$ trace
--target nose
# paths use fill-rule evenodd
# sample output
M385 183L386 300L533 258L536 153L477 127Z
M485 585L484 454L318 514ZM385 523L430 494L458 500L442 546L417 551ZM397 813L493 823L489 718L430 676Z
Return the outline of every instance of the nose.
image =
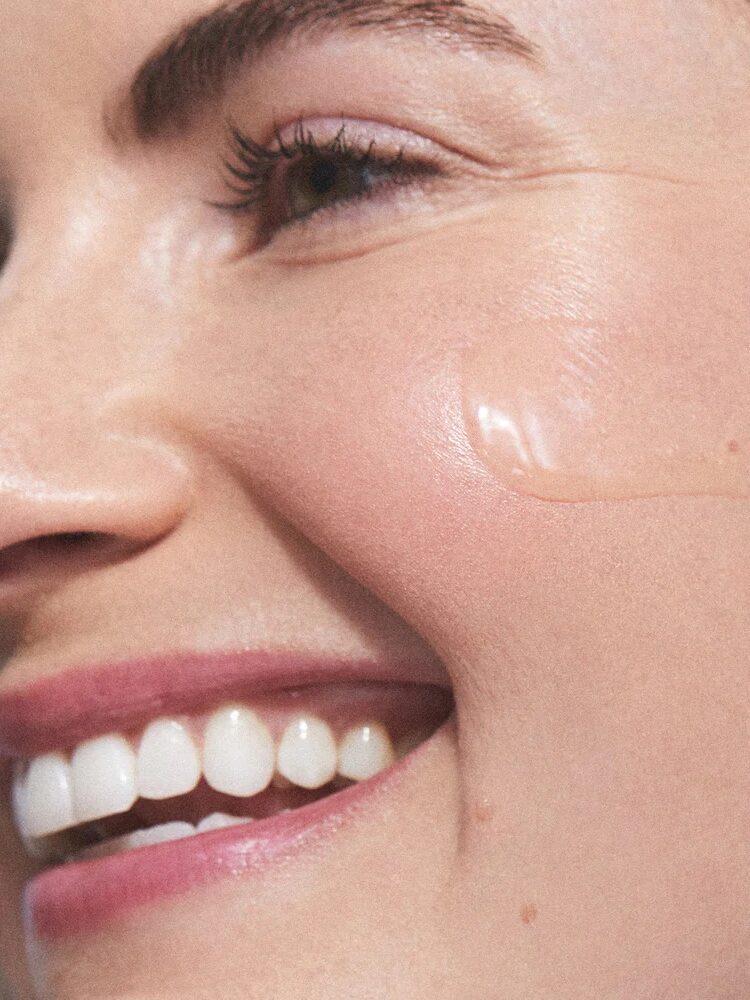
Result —
M179 525L189 505L190 481L188 465L177 448L156 433L130 430L122 423L85 418L80 411L66 419L61 407L16 407L0 406L0 486L0 611L22 607L39 592L60 586L73 576L124 560L157 542ZM15 409L15 420L10 420L9 409Z
M56 175L27 201L19 200L14 248L0 275L0 614L25 610L36 592L66 585L75 576L119 562L155 544L179 526L191 504L193 460L181 434L183 400L175 398L169 363L180 333L177 315L151 294L147 257L141 254L139 209L108 198L109 186L100 184L101 163L84 157L63 184Z

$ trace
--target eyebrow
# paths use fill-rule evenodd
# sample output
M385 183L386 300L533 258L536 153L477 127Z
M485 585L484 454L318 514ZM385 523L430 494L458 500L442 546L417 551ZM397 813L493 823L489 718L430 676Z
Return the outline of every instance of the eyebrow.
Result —
M344 32L377 31L390 36L414 36L459 51L487 54L500 53L532 64L540 62L538 48L505 17L491 13L469 0L303 0L242 0L226 3L186 23L147 58L134 77L126 97L114 114L105 114L108 132L119 141L129 132L143 143L185 133L204 108L219 99L239 72L250 69L253 63L271 50L302 36L319 38Z

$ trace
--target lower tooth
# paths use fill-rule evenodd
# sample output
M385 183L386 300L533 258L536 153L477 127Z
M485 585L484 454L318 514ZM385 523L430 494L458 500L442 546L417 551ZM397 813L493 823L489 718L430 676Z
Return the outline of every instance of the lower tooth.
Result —
M194 825L186 822L172 822L147 829L136 831L123 838L128 841L128 846L132 848L143 847L191 836L196 832Z
M222 813L214 813L202 820L197 826L197 832L202 833L248 823L252 822L252 818L241 818Z
M103 858L113 854L181 839L196 834L196 829L192 824L185 822L172 822L150 828L144 829L82 849L75 854L75 860Z

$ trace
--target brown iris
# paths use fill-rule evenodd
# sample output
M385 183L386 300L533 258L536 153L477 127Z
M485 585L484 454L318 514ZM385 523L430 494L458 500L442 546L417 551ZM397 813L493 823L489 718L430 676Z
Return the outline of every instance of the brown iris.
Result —
M302 158L289 168L286 178L286 214L288 220L302 219L330 205L357 198L370 191L373 180L371 163L359 162L354 159L331 155L316 155Z

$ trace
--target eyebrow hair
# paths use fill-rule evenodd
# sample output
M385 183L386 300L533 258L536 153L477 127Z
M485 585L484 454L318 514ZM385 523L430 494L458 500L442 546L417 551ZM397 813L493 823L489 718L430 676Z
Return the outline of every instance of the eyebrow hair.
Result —
M142 143L186 132L203 109L220 98L236 74L273 48L301 35L319 37L344 31L375 30L394 36L418 34L436 43L461 51L505 54L532 63L538 62L538 48L503 16L491 13L467 0L263 0L230 1L185 24L148 58L135 75L124 102L114 115L105 115L109 133L120 140L123 131L133 133Z

